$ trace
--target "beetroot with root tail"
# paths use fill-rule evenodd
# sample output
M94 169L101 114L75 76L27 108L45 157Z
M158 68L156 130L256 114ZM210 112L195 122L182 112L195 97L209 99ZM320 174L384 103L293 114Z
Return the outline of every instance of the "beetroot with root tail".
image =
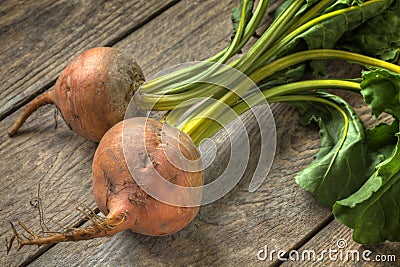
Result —
M26 231L32 235L31 239L22 238L13 225L14 235L12 241L17 239L20 247L27 245L40 245L60 242L85 240L99 237L110 236L122 231L128 230L145 235L160 236L171 234L184 228L195 218L201 205L201 187L204 183L200 154L190 137L176 128L170 127L152 119L137 117L124 120L111 128L100 141L93 160L93 187L95 199L99 208L106 217L93 216L92 220L94 224L85 228L72 229L65 232L38 236L21 223L20 224ZM153 197L146 193L143 186L139 186L137 179L131 175L142 174L145 179L145 186L156 188L163 195L177 203L176 200L193 204L183 206L168 204ZM190 189L186 191L178 190L174 187L166 187L158 180L153 178L157 175L172 184ZM196 187L200 190L192 190Z
M9 136L13 136L29 116L41 106L48 104L52 104L56 105L63 117L66 123L76 134L98 143L107 130L120 121L123 120L126 109L133 95L138 88L144 81L143 73L137 63L129 56L116 49L107 47L97 47L86 50L73 59L62 72L57 80L53 90L47 91L33 99L26 107L22 114L14 124L9 132Z

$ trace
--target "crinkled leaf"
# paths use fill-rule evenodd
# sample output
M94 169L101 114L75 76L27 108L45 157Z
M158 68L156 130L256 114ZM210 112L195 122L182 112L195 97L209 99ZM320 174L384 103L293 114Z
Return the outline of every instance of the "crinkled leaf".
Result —
M300 16L316 3L320 0L307 0L305 4L302 5L298 11L295 16L295 18ZM283 12L284 8L285 9L292 4L295 0L288 0L283 3L276 9L275 14L278 15Z
M386 0L384 1L374 2L368 5L358 6L352 9L348 9L347 11L323 21L307 30L293 39L293 40L286 45L276 57L280 57L294 51L312 49L319 49L324 48L328 49L335 48L336 43L339 41L346 31L350 31L361 25L367 20L376 16L381 13L390 6L393 0ZM313 66L315 75L322 71L324 67L323 63L317 62Z
M338 44L339 48L379 58L383 60L395 63L399 61L400 53L400 1L395 1L391 7L390 7L381 14L367 21L355 29L346 33Z
M357 242L365 244L378 243L382 242L386 240L393 241L400 241L400 143L398 139L399 135L399 120L395 119L393 123L389 125L382 123L377 125L371 129L366 131L366 145L368 156L371 160L371 166L376 166L374 172L357 192L342 200L337 201L333 207L333 211L336 219L354 230L353 239ZM378 115L384 111L391 113L398 118L398 103L399 75L385 70L377 70L364 72L363 77L362 89L365 100L370 106L374 114Z
M301 123L306 124L315 121L319 124L321 143L319 151L315 156L314 161L307 167L298 173L295 178L296 182L302 187L313 194L321 204L328 206L332 205L336 201L344 198L357 191L373 171L369 166L370 161L367 155L364 144L365 139L364 128L362 123L359 118L350 105L338 96L324 94L322 95L340 107L341 111L345 113L349 123L347 134L345 131L345 120L341 112L328 104L302 102L296 105L302 114Z
M326 13L356 5L360 5L366 1L367 0L337 0L328 7L323 13ZM296 14L296 16L299 16L303 14L307 11L317 3L320 1L318 0L308 0L304 3ZM296 0L290 0L286 1L278 7L275 13L277 14L277 15L281 13L284 9L295 1Z
M367 153L371 160L371 166L375 166L382 162L388 158L392 152L397 141L397 139L395 135L398 131L399 127L399 122L400 121L396 120L391 123L393 124L380 123L376 125L372 128L366 130L366 139Z
M382 242L386 240L391 241L400 241L400 143L398 140L391 156L377 166L376 170L361 188L356 192L347 198L339 201L334 205L333 210L336 219L354 230L353 239L357 242L364 244L373 244ZM399 138L399 133L395 135Z
M237 30L239 26L241 15L244 3L244 0L241 0L240 5L239 7L235 8L232 9L232 13L231 18L233 26L233 32L231 36L231 39L233 39L237 32ZM252 12L254 4L254 0L250 0L248 3L248 5L246 7L246 24L249 22L253 14Z
M361 84L361 92L363 96L366 103L370 106L372 111L375 116L377 116L383 112L391 114L397 118L400 118L400 74L392 72L382 69L376 69L371 71L364 71L362 76L363 80Z
M306 48L310 49L329 48L333 48L337 42L343 35L346 31L350 31L361 25L367 20L376 16L381 13L389 7L393 0L384 0L386 1L381 1L362 6L358 6L355 8L344 11L339 15L339 14L323 21L307 30L292 40L288 45L285 52L293 51L298 45L306 45Z
M366 1L364 0L338 0L332 5L328 8L326 9L325 13L330 12L341 9L346 8L351 6L360 5Z

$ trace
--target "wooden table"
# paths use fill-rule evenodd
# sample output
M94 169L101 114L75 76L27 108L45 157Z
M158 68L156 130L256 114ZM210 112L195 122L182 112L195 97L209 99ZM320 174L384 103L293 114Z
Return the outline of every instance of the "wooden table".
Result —
M43 0L27 1L3 0L0 4L0 128L0 167L1 217L0 232L2 245L12 236L10 222L22 221L34 231L40 232L40 221L36 206L39 183L45 224L52 230L58 231L66 227L78 227L85 224L84 217L75 209L81 202L96 209L91 186L91 161L97 145L80 137L69 130L53 106L43 107L31 117L14 138L9 138L5 132L21 112L21 108L31 99L41 92L52 88L59 73L74 56L85 49L97 46L112 46L132 55L138 61L147 77L174 64L203 59L222 49L229 43L231 31L230 15L232 7L237 6L238 0L208 1L148 0L81 1ZM330 210L320 206L311 195L300 188L294 181L293 176L310 162L319 145L318 129L314 127L304 128L297 123L298 113L292 108L283 104L271 105L276 121L278 141L274 165L263 185L254 193L247 192L251 166L240 183L225 197L202 208L195 220L184 230L166 237L148 237L125 231L111 238L39 247L25 247L18 251L14 248L7 256L5 244L0 250L0 266L151 266L155 265L170 266L268 266L272 265L293 266L395 266L396 263L356 261L343 259L332 260L327 257L322 261L280 261L275 253L271 259L259 260L265 256L262 249L305 252L338 249L338 244L347 246L339 251L372 251L371 260L377 255L395 255L399 267L400 247L399 243L386 243L375 246L362 246L352 241L351 230L333 220ZM254 152L259 147L258 130L251 116L243 115L253 139L251 146ZM359 98L352 98L352 102L364 120L369 121L369 113ZM219 132L214 139L219 141L219 154L222 160L229 154ZM336 63L337 71L360 71L352 66ZM217 174L220 167L216 164L207 171L207 175Z

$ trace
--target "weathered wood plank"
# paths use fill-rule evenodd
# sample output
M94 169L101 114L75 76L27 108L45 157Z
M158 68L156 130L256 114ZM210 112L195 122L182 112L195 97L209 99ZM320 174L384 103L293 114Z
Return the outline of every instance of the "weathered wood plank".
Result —
M306 192L298 189L293 180L293 175L307 163L318 148L318 135L315 129L311 132L298 125L296 113L293 109L282 105L277 105L274 110L278 117L278 151L273 171L257 193L250 194L246 191L251 172L247 172L247 178L226 197L210 205L203 207L198 217L187 229L168 237L145 237L128 232L122 233L108 240L87 241L75 244L58 244L35 261L31 265L55 265L61 262L67 264L90 265L94 263L126 265L137 264L147 265L158 264L212 264L219 265L249 263L257 263L256 252L266 244L276 247L289 247L299 239L305 236L322 221L329 219L329 211L320 207ZM169 10L119 43L118 47L134 54L143 67L146 73L152 73L171 65L189 60L201 59L219 50L223 45L214 42L220 38L225 45L229 41L230 31L228 18L234 1L225 2L217 5L213 2L207 1L195 6L182 3ZM148 32L155 32L154 38L148 40L147 46L134 46L132 40L144 39ZM218 136L221 161L227 160L227 145ZM251 133L255 158L259 147L257 129L251 129ZM216 175L223 167L216 164L208 171L208 175ZM207 23L198 29L192 28L205 18ZM254 128L254 120L247 118L247 124ZM177 25L172 30L168 25ZM294 220L298 224L290 224ZM150 51L160 51L154 54ZM250 162L255 165L256 160Z
M39 230L38 210L34 207L37 200L37 191L40 183L40 196L45 214L47 225L54 230L61 230L57 223L65 227L70 227L78 221L80 216L75 210L78 202L85 203L91 207L95 207L92 191L91 180L91 163L96 144L74 135L64 123L59 123L57 129L54 128L54 107L47 107L40 110L35 119L28 123L28 127L35 130L34 133L27 131L22 131L16 138L10 139L5 133L6 127L11 123L10 118L15 119L15 116L8 117L1 124L0 149L1 161L0 168L1 178L0 191L2 195L2 200L0 206L1 221L0 228L0 234L2 241L11 237L11 228L9 222L17 223L20 219L35 231ZM36 252L38 247L26 248L18 252L14 250L9 256L5 255L5 246L0 249L0 266L16 266Z
M333 221L303 246L297 249L298 257L296 252L292 252L290 259L288 254L284 257L289 259L280 266L290 266L353 266L362 267L379 266L399 266L400 252L400 243L392 243L388 242L373 246L367 245L361 245L353 241L351 237L353 231L336 221Z
M44 264L55 265L61 262L66 264L89 265L96 263L107 265L133 265L143 266L166 265L175 265L184 266L190 264L201 266L218 266L255 265L265 263L257 261L257 251L267 245L276 249L282 247L287 249L317 227L321 221L330 220L330 212L320 206L305 192L297 187L293 180L293 176L310 158L318 143L317 132L307 130L296 123L297 114L293 109L283 105L276 105L274 111L278 114L286 114L278 124L279 146L277 156L273 169L268 178L257 192L251 193L247 192L248 183L252 174L251 170L257 162L257 157L259 146L259 138L254 119L248 115L242 117L249 129L252 146L252 157L249 164L249 169L246 173L244 178L235 189L223 198L209 205L202 207L198 217L185 229L168 237L146 237L129 232L125 232L108 239L59 244L33 262L31 266L40 266ZM227 140L221 131L214 139L219 151L217 161L226 162L229 151ZM218 176L223 166L216 164L206 171L207 176ZM310 150L310 137L316 142ZM66 255L59 251L67 251Z
M110 1L78 1L56 0L22 1L7 0L1 2L0 9L1 18L0 25L0 61L3 65L0 69L0 120L26 103L41 91L48 89L71 58L84 49L95 46L111 46L128 34L142 25L161 12L177 2L179 0L156 1L124 0Z
M328 223L327 229L338 222L329 223L332 219L330 211L317 204L311 196L294 183L293 176L309 162L318 148L319 139L316 128L303 128L297 122L297 113L291 108L284 105L274 105L273 109L277 123L278 139L278 148L274 165L269 177L256 193L247 193L247 187L252 168L257 161L257 149L259 149L259 138L254 119L247 115L242 117L249 127L253 158L242 182L230 194L216 202L202 208L199 215L189 227L180 232L168 237L145 237L128 232L122 233L108 240L97 240L71 244L59 244L34 262L32 266L40 266L46 263L53 265L62 261L87 265L97 262L104 264L137 265L142 266L165 265L186 265L191 264L197 266L213 265L222 266L242 265L261 266L279 264L276 254L270 260L260 261L257 257L257 252L267 246L269 251L303 249L302 245ZM325 229L309 242L303 247L320 251L331 244L334 233L327 233ZM225 162L229 153L227 142L220 132L214 139L218 145L220 161ZM364 121L371 122L369 111L363 104L360 97L351 97L351 101ZM374 252L393 254L397 244L389 244L384 246L370 246ZM222 166L216 165L206 171L208 176L217 176ZM334 266L359 266L342 259L335 261ZM68 251L69 258L59 254L58 251ZM77 256L84 246L85 253L83 257ZM285 262L290 266L298 266L298 262ZM299 263L308 266L314 262L305 261ZM342 67L342 71L348 71L353 68ZM376 263L364 266L383 266ZM349 232L347 227L339 226ZM347 243L351 240L347 235ZM353 242L354 247L358 246Z
M90 180L91 161L96 145L75 135L69 130L58 115L59 127L54 131L54 107L46 107L41 109L29 119L16 137L11 139L6 136L6 130L16 118L18 112L6 118L0 123L1 133L1 156L0 173L4 174L7 182L2 183L1 192L4 192L4 198L0 209L1 217L0 234L2 239L11 237L9 221L15 222L21 220L34 230L39 231L39 224L37 210L30 205L30 201L36 197L37 185L41 182L41 197L43 201L44 213L51 230L61 229L54 223L48 222L50 220L65 226L69 226L83 216L74 211L77 201L82 202L95 209ZM178 57L183 50L190 51L189 47L194 47L193 51L198 50L198 60L218 51L223 45L213 46L218 38L224 39L226 45L230 40L225 38L230 35L229 20L217 14L222 10L228 15L235 1L229 1L215 7L215 2L207 1L198 10L198 21L186 16L185 24L179 23L179 16L175 19L186 42L169 35L177 29L167 29L169 24L160 19L157 28L162 30L152 44L149 40L149 31L141 31L140 35L147 38L133 39L126 47L118 46L138 59L148 76L165 67L171 63L166 61L171 58L165 56L165 51L169 49L169 55L176 59L175 63L183 59ZM0 265L16 265L31 257L38 251L36 247L31 247L5 256L5 249L1 250L1 256ZM189 30L182 26L190 28L211 15L216 18L198 30L204 38L187 44ZM198 4L186 2L178 13L182 16L187 12L192 16L191 10ZM157 61L159 65L156 68L154 63L147 59L146 55ZM214 34L207 31L210 26L214 26ZM157 48L159 44L166 44L165 39L170 43L166 46ZM204 50L203 47L213 47L213 50ZM74 190L73 184L78 186L80 190ZM220 25L223 20L227 24ZM12 162L11 168L8 162Z
M268 178L257 192L248 194L247 189L252 169L256 163L259 146L258 133L253 119L247 115L242 117L250 128L253 159L243 181L225 197L212 204L203 207L194 222L182 231L167 237L146 237L127 232L121 233L112 238L56 245L33 262L32 266L48 266L139 265L143 266L164 265L215 265L219 266L244 265L264 266L272 263L257 260L257 252L262 248L290 250L304 243L331 219L330 211L318 205L311 196L295 184L293 176L312 160L312 156L318 149L319 140L316 128L303 128L297 122L297 114L294 109L284 105L274 105L273 109L277 123L278 144L274 166ZM46 107L29 121L21 134L10 140L4 134L0 136L2 143L0 151L1 160L0 171L7 178L0 192L5 192L4 206L0 203L1 239L10 235L8 221L22 220L36 231L40 229L36 209L28 203L36 196L37 180L41 181L41 194L46 219L54 217L51 221L59 222L63 225L69 225L78 218L77 213L69 214L75 206L74 202L81 201L94 208L90 182L90 162L96 145L72 134L61 121L57 130L52 130L54 125L53 114L54 108ZM181 62L202 59L214 53L228 43L230 34L229 18L230 8L238 3L233 1L223 1L181 2L123 40L115 46L135 56L148 76L168 66ZM17 265L37 252L37 248L24 248L19 252L12 251L11 255L5 257L5 251L1 251L0 265ZM214 139L218 143L220 162L226 162L229 152L221 132ZM216 176L224 165L214 164L207 172L209 176ZM16 116L14 114L0 123L2 134ZM331 244L331 240L320 235L321 244ZM367 119L367 112L361 104L359 112ZM11 169L7 162L19 163ZM157 33L151 38L146 37L149 32ZM53 223L48 223L53 230L57 226ZM342 67L343 72L349 71Z
M203 1L199 2L185 1L165 12L158 18L136 31L126 38L117 43L114 47L119 48L131 54L135 55L135 59L141 65L146 76L148 78L160 71L162 71L177 64L202 60L225 48L229 44L232 26L230 24L230 13L232 8L239 1L231 0L225 0L220 3L219 1Z

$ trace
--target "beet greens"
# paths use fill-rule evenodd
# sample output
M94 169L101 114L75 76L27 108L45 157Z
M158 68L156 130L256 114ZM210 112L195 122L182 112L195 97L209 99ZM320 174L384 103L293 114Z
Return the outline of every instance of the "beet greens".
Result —
M321 146L312 163L296 175L295 180L303 188L312 193L322 205L332 207L336 219L354 230L353 239L360 243L377 243L387 240L400 242L400 144L399 140L400 98L400 68L398 64L400 45L398 30L400 19L400 2L391 0L347 1L325 0L286 0L273 15L273 20L262 33L258 32L262 21L268 14L269 0L259 0L256 6L254 1L242 0L239 8L234 10L232 17L234 28L230 45L204 62L198 63L145 82L134 96L136 108L142 110L165 111L163 121L189 135L196 145L214 134L235 117L226 111L231 108L238 116L253 107L249 104L265 101L287 103L297 107L301 115L301 122L305 125L315 122L320 126ZM326 89L350 91L362 95L375 116L385 112L393 117L393 124L380 123L368 130L346 100ZM342 60L361 65L364 69L359 78L339 77L328 79L322 77L328 60ZM253 85L227 75L230 67L248 76L262 90L255 90ZM245 46L254 35L259 39L246 51ZM199 102L199 98L219 100L199 103L194 110L193 104ZM198 83L203 77L219 83ZM306 74L311 72L315 76L311 79ZM389 25L384 21L392 21L393 27ZM217 118L220 124L208 118ZM228 68L218 68L225 63ZM375 29L386 28L381 32ZM213 67L208 63L216 63Z
M398 169L393 167L399 158L397 141L399 113L399 83L400 68L397 64L400 47L400 38L396 26L400 16L400 4L396 1L387 0L353 1L300 1L294 0L284 2L278 10L273 21L249 50L239 54L238 58L229 60L233 54L242 50L249 37L255 35L258 21L265 15L269 1L260 1L253 14L248 12L254 1L241 1L241 13L234 9L235 32L230 46L207 61L211 62L226 63L249 76L263 90L261 95L237 81L228 81L234 89L230 91L216 85L191 83L193 76L211 75L216 79L227 79L222 71L212 72L202 69L205 65L199 64L158 78L143 85L136 99L139 106L156 110L171 110L180 104L181 114L186 110L181 106L194 104L190 100L197 97L211 97L221 101L208 105L202 105L181 124L176 116L164 117L167 122L180 128L191 136L196 143L214 134L222 126L206 118L212 116L227 124L233 117L224 113L227 105L241 115L251 107L245 101L264 98L269 102L284 102L296 106L302 115L301 123L306 124L317 121L321 134L321 148L310 165L296 175L295 180L302 187L312 193L322 205L332 207L336 219L354 229L354 240L361 243L378 243L385 240L400 241L400 222L399 218L400 186ZM381 124L372 129L366 129L358 116L347 102L339 96L324 92L325 89L338 89L361 93L375 115L384 112L392 114L395 121L393 125ZM362 65L365 69L358 79L350 80L346 77L321 79L320 75L324 73L327 60L338 59ZM314 79L304 80L304 74L312 70ZM378 27L385 28L383 41ZM388 20L394 22L393 27L384 23ZM369 212L363 213L367 206ZM174 79L179 80L177 87ZM383 222L384 218L393 218ZM369 42L375 43L372 48Z

